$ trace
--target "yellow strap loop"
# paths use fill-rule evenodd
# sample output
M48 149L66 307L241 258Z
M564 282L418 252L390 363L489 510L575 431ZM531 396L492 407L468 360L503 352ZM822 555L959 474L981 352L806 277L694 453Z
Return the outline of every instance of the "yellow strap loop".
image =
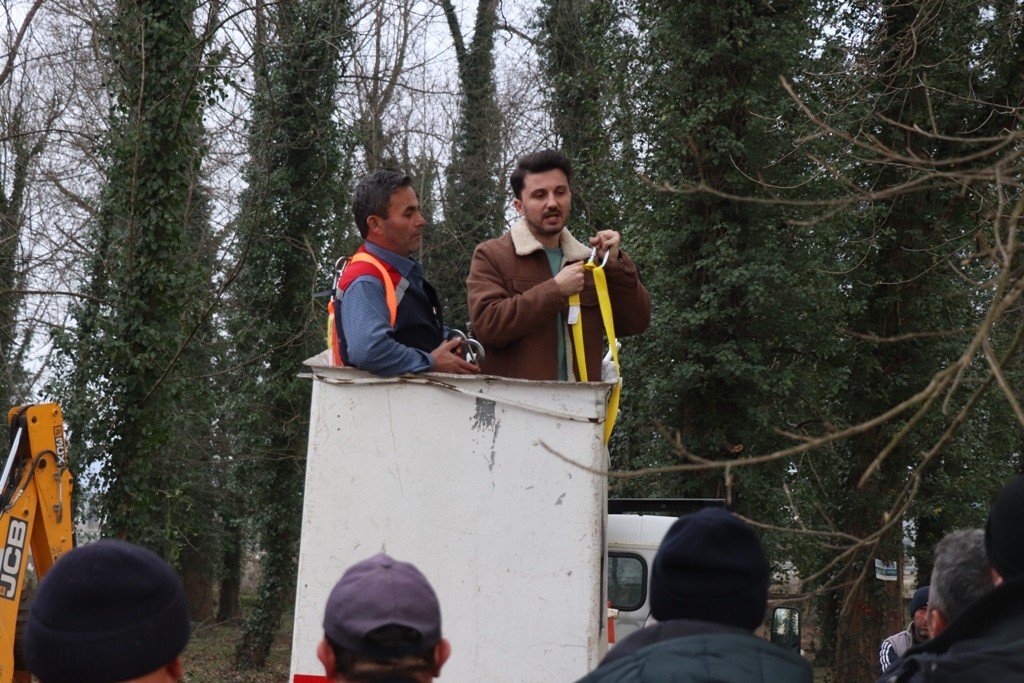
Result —
M575 356L578 362L579 370L579 377L580 381L584 382L588 381L588 375L584 353L584 345L582 325L582 318L578 313L575 322L570 325L572 333ZM580 311L580 298L579 293L573 293L568 299L570 310L574 307L578 311Z
M608 443L616 422L621 392L621 376L611 303L604 268L592 260L584 264L584 269L592 272L598 299L599 307L617 376L617 380L609 398L603 443ZM588 381L581 314L579 293L569 296L569 307L575 306L580 310L575 323L571 325L574 345L574 351L579 369L581 381Z

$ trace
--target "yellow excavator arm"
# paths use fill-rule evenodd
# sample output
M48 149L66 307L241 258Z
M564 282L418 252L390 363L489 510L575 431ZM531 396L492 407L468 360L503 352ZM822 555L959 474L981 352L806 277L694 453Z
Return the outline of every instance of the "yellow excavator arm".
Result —
M72 502L73 479L69 467L61 407L54 403L14 407L8 415L11 437L11 447L0 473L0 683L27 683L31 680L24 663L16 655L19 632L19 609L23 609L25 581L30 556L37 577L41 579L61 555L75 545Z

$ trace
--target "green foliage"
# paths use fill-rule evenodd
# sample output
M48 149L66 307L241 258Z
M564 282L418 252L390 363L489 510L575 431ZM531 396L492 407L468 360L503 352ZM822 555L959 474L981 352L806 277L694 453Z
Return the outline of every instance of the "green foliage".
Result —
M445 307L445 317L451 326L460 328L468 318L465 276L473 249L482 241L500 233L503 225L504 196L499 168L502 140L502 118L497 99L494 51L498 19L498 3L488 0L479 0L472 42L468 47L463 45L463 39L450 1L444 4L455 43L461 92L459 113L444 192L444 220L426 233L423 254L427 275Z
M201 54L193 28L195 2L120 2L114 7L101 36L110 71L107 80L112 105L103 150L106 174L96 218L84 240L93 248L85 292L91 297L71 309L78 327L57 339L58 346L75 358L75 366L65 368L61 382L65 413L77 439L78 474L88 488L103 491L100 508L104 533L142 543L172 558L212 522L212 503L196 489L197 474L211 467L210 442L199 435L211 421L209 383L196 379L207 372L210 358L194 344L207 334L209 302L205 297L211 277L212 256L208 245L205 194L200 181L201 108L207 84L198 76Z
M540 13L541 54L550 86L548 104L563 144L579 162L584 222L620 229L653 298L654 318L646 335L625 341L623 411L612 445L612 467L628 469L690 462L684 452L712 460L743 458L794 445L780 430L812 439L873 418L919 391L935 373L957 358L987 310L991 267L971 258L979 228L993 215L994 190L982 182L951 183L912 159L963 159L940 169L983 175L994 159L980 138L1010 128L999 105L1015 102L1010 84L1020 72L1019 34L995 29L1007 8L982 13L968 3L925 5L891 3L876 14L845 4L547 0ZM770 553L809 576L835 556L835 546L801 530L869 537L907 487L917 457L932 446L988 370L973 362L943 413L934 409L910 426L907 415L843 441L771 465L701 473L651 476L616 485L617 492L632 495L730 495L740 512L795 531L765 534ZM985 396L926 473L909 514L918 564L926 573L931 546L953 525L979 523L988 498L1016 462L1007 403L999 396ZM847 604L837 641L846 647L840 678L860 679L890 615L899 610L897 597L855 581L835 594L834 608ZM897 525L807 587L836 586L855 579L876 558L898 553L903 529ZM913 427L865 488L858 479L886 444L906 426ZM995 333L1005 350L1016 324ZM800 103L782 88L780 76L795 84ZM826 615L826 638L836 637L834 613ZM836 202L833 209L814 208L825 197ZM981 472L976 489L968 485L973 472Z
M247 503L244 512L263 557L259 599L247 621L235 656L240 667L262 666L294 591L310 391L308 380L297 377L302 361L325 348L323 306L310 295L327 284L328 277L313 275L329 271L346 235L347 166L341 155L347 143L336 122L334 98L339 78L341 52L350 40L347 3L330 0L303 0L273 5L259 18L266 42L259 47L256 63L256 85L249 136L250 157L237 230L240 245L236 256L238 277L231 294L234 304L227 328L233 342L234 398L227 406L232 426L232 451L236 456L235 484Z
M840 401L828 407L829 423L844 426L869 420L921 390L932 376L957 359L983 318L987 295L969 283L987 281L989 267L964 259L974 251L975 234L993 210L993 187L951 187L930 175L929 164L906 163L905 159L965 159L959 163L936 162L953 173L992 164L992 157L975 154L983 145L968 139L1000 117L999 109L979 108L972 92L996 102L1005 101L1005 64L1016 64L1020 54L1003 53L1005 34L992 42L978 39L991 33L991 16L968 2L926 6L890 3L875 17L846 16L850 32L867 31L874 37L849 54L840 49L824 50L822 74L847 74L824 77L808 88L826 112L812 130L827 126L848 134L846 142L834 136L817 138L810 153L817 159L839 159L832 172L841 181L825 192L833 196L862 195L866 200L845 210L834 265L823 265L835 274L847 308L841 327L848 335L839 358L850 376ZM959 390L948 394L946 410L923 411L912 426L905 417L871 429L816 458L817 477L801 477L792 483L795 497L809 510L819 500L814 522L864 538L880 527L883 511L894 509L912 483L911 473L965 404L972 389L981 383L988 369L976 363L968 367ZM915 503L908 511L921 583L927 583L932 547L950 528L980 523L991 494L1011 473L1014 438L1002 427L1010 417L1001 396L983 397L953 439L925 471ZM868 662L878 641L899 624L903 616L898 593L877 582L855 581L874 558L893 559L901 552L903 528L899 523L869 545L854 549L847 563L823 578L831 586L854 580L842 595L843 613L834 621L837 676L851 680L872 675ZM860 476L904 427L912 427L893 449L874 475L861 486ZM970 471L980 474L973 486L967 486ZM1003 64L990 63L997 51ZM844 147L858 143L856 155Z
M629 73L630 54L629 38L616 3L608 0L552 0L542 4L539 10L540 39L538 46L546 78L551 87L546 90L548 108L564 151L574 162L573 228L582 238L604 229L626 229L624 208L619 200L628 185L633 172L627 160L619 159L615 152L622 134L618 98L629 98L623 76Z
M789 223L779 207L729 199L707 193L675 193L634 184L625 213L633 218L627 235L655 305L652 329L637 341L627 341L627 399L633 403L613 452L619 466L675 462L678 456L670 441L649 427L654 423L679 432L682 447L702 457L718 458L773 450L781 441L770 432L788 421L784 408L796 401L817 406L829 390L807 381L814 367L833 351L820 342L838 312L836 297L808 260L809 253L826 248L830 235L809 235ZM791 138L786 125L795 113L777 78L797 68L810 39L806 5L793 2L774 12L760 3L678 3L640 2L637 7L638 26L636 107L629 117L639 170L653 181L679 187L702 186L721 194L770 199L773 185L787 185L801 166L785 157ZM745 511L764 508L778 487L768 485L779 473L741 473L737 482L738 504ZM660 493L724 494L715 478L687 476L646 484ZM635 434L633 426L648 425Z

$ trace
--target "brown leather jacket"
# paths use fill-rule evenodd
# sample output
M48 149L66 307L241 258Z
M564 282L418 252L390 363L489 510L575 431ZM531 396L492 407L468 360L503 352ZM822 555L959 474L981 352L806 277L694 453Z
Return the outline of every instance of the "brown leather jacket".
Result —
M484 242L475 249L467 281L469 313L473 334L485 347L486 357L480 368L483 373L531 380L557 380L557 313L562 312L565 321L569 306L552 277L547 257L541 244L534 238L524 220L519 220L505 236ZM605 268L617 337L643 332L650 323L650 297L640 281L635 265L625 253L620 252L619 264L609 263ZM607 347L592 274L587 273L584 288L580 294L588 379L593 381L601 378L601 359ZM578 241L564 229L559 239L564 263L589 259L592 250ZM566 328L564 336L568 348L565 358L573 358L571 332ZM569 377L579 377L577 362L573 359Z

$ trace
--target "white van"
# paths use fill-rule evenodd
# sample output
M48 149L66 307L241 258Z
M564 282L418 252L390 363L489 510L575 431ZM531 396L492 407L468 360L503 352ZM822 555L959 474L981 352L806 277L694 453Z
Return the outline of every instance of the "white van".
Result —
M710 506L724 506L726 501L719 499L619 499L608 500L607 541L608 573L608 598L611 608L617 611L614 621L614 637L617 642L642 627L650 614L649 593L650 571L657 549L668 530L679 516ZM668 514L623 514L627 512L656 512Z
M668 530L680 515L689 513L708 506L724 506L725 501L720 499L610 499L608 503L607 538L607 596L614 615L613 642L617 642L644 626L650 614L650 572L657 549ZM773 609L771 625L766 634L771 641L785 648L801 653L800 611L794 607L780 606ZM666 511L668 515L648 514L622 514L624 510Z
M608 554L608 598L612 609L617 611L614 621L614 637L617 642L643 626L650 612L650 606L648 598L651 566L656 552L663 537L676 518L664 516L625 514L609 514L607 530Z

